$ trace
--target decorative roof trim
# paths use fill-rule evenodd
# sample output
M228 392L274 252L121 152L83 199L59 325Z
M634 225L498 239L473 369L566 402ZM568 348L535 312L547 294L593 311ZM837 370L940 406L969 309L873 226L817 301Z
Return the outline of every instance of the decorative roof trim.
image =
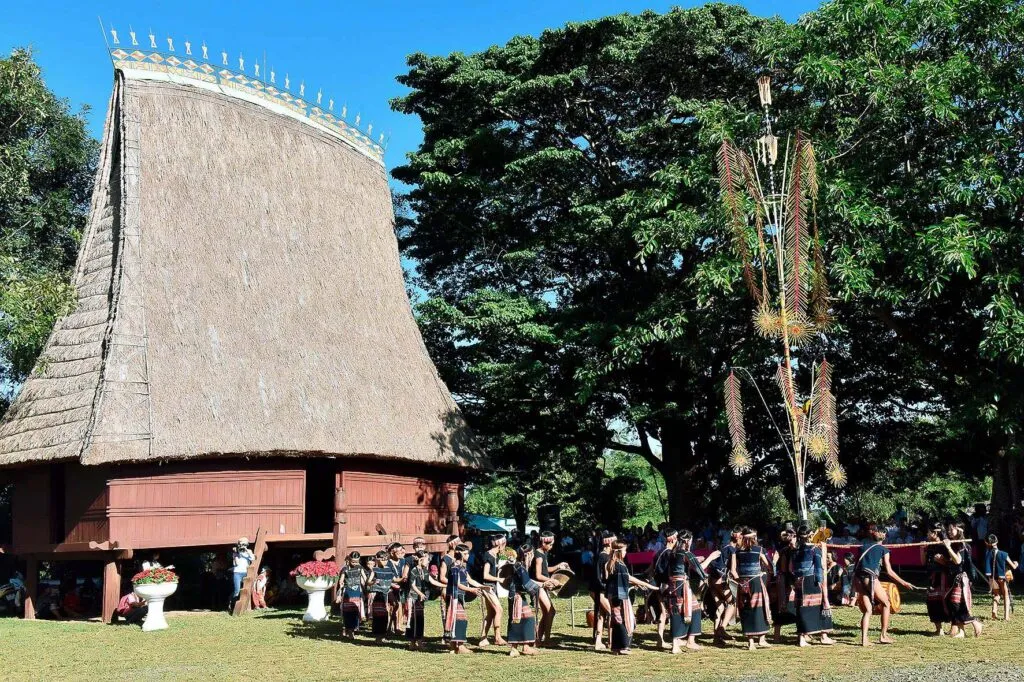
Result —
M290 78L285 75L285 88L279 88L275 82L277 75L270 71L271 83L227 66L227 53L222 53L222 65L215 65L204 59L194 59L191 54L191 44L186 42L185 59L179 58L173 50L173 43L169 42L171 50L167 52L155 49L141 50L137 46L130 52L116 44L108 49L114 68L123 72L127 78L169 81L198 87L259 104L279 114L302 121L342 141L384 167L384 136L380 135L380 142L374 142L368 133L372 132L372 126L367 126L367 134L358 129L360 115L356 116L355 127L344 120L348 108L343 106L341 116L334 116L333 109L334 101L330 99L326 112L319 104L322 99L322 91L317 91L317 105L304 99L305 83L300 83L299 96L290 92ZM244 59L239 56L239 67L244 69ZM255 76L259 76L259 65L255 64ZM203 54L207 56L207 47L203 45Z

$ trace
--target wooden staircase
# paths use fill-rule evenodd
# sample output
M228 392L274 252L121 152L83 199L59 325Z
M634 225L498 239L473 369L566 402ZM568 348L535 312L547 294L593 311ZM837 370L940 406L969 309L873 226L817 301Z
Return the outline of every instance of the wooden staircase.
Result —
M252 603L252 589L260 568L263 556L268 546L266 539L267 529L258 528L253 548L255 559L250 565L242 584L239 596L234 605L232 616L239 616L249 611Z

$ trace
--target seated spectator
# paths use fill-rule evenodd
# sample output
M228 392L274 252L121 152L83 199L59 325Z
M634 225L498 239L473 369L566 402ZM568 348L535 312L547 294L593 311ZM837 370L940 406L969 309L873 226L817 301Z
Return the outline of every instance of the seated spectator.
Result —
M120 600L115 610L117 616L124 619L128 624L139 624L145 619L148 609L144 600L143 600L132 591L123 596Z

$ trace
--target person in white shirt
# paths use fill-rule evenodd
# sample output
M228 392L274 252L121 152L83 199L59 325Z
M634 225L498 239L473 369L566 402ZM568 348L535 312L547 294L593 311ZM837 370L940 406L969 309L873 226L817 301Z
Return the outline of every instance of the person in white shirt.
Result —
M242 583L249 569L249 566L255 561L255 557L253 553L249 548L249 542L247 537L241 537L232 552L233 567L232 571L233 583L233 593L231 603L231 607L233 607L240 594Z

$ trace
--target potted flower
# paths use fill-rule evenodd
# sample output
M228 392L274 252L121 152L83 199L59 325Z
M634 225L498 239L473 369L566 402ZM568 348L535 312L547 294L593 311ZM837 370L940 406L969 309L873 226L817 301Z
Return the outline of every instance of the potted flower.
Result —
M178 586L178 577L172 570L163 568L154 568L137 573L132 579L133 588L136 595L147 603L147 614L142 627L143 631L149 632L168 628L163 609L165 600L175 592Z
M306 622L317 622L325 620L328 614L324 605L324 593L338 581L339 573L339 566L334 561L308 561L300 565L290 572L291 576L295 577L298 586L308 593L308 607L302 619Z

